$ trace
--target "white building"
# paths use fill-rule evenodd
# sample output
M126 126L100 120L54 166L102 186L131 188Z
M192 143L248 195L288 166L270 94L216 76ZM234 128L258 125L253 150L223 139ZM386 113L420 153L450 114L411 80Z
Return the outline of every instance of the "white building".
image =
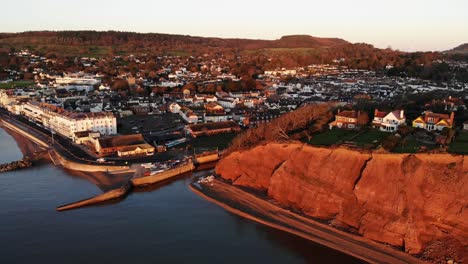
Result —
M390 112L382 112L377 109L375 109L374 115L374 119L372 123L374 127L379 128L381 131L386 132L395 132L397 131L399 126L406 123L406 118L404 114L404 110L397 110Z
M105 112L88 113L67 111L59 107L45 103L35 102L29 102L24 104L22 110L25 116L31 120L42 125L47 128L63 136L74 140L75 134L77 132L89 131L98 132L102 135L112 135L117 133L117 124L115 116L111 113Z
M77 85L90 86L97 85L101 84L101 80L98 78L90 76L66 75L68 76L60 77L56 77L54 82L58 85L66 85L66 86L74 84Z
M221 105L223 107L229 109L233 108L241 101L237 98L233 99L235 98L227 97L229 98L222 98L217 100L217 103Z
M218 114L220 115L212 114L205 114L204 118L204 122L222 122L227 121L229 120L229 116L225 114Z
M179 114L187 123L191 123L196 124L198 121L198 115L195 114L192 110L187 107L182 107L180 111L179 110Z
M171 103L169 106L169 110L171 113L175 113L176 114L180 112L181 108L179 104L177 103Z

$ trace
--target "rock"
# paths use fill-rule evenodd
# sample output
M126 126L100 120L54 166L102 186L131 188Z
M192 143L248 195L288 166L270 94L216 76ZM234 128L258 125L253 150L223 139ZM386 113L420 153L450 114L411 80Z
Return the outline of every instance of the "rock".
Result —
M449 251L460 258L455 261L462 262L466 252L459 252L468 246L468 196L468 162L465 157L447 154L387 154L367 153L341 148L334 149L320 148L298 144L279 144L271 143L245 151L233 153L221 160L216 167L216 173L237 185L264 191L283 206L297 209L309 216L331 222L333 226L344 227L367 238L399 247L411 254L420 254L437 241L450 241L447 247L430 247L433 249L428 258L435 259Z
M28 159L26 158L22 160L9 163L3 164L0 165L0 172L4 172L11 171L24 168L30 167L32 166L32 162Z

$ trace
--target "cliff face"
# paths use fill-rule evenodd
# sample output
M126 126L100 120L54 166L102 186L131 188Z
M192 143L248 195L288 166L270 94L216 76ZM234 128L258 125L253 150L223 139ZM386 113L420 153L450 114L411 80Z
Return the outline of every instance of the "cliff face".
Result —
M269 144L246 151L233 153L221 160L216 168L216 173L238 185L266 191L269 196L285 206L301 210L306 215L328 221L335 226L346 228L370 239L402 248L410 254L425 254L431 259L448 255L462 259L468 245L468 162L464 156L455 156L447 154L373 154L343 149L331 149L319 148L298 144Z

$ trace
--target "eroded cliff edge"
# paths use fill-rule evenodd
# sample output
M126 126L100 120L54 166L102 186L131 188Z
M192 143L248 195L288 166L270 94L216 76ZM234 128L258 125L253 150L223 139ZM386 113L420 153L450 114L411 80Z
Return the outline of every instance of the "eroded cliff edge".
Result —
M334 225L359 234L370 239L399 247L411 254L425 254L431 259L446 257L463 259L468 245L468 162L465 157L447 154L385 154L367 153L341 148L333 149L319 148L301 144L287 144L271 143L248 150L232 153L220 161L215 172L236 185L262 190L285 207L291 207L302 211L305 215L327 221Z

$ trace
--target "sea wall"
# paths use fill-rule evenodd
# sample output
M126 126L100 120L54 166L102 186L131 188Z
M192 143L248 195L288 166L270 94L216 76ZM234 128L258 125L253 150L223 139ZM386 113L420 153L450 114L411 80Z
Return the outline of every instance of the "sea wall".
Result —
M444 256L463 258L468 244L468 163L465 156L445 154L384 154L368 153L340 148L332 149L320 148L299 144L276 144L272 143L244 151L232 153L220 161L215 172L236 185L262 190L269 196L284 206L302 211L305 215L327 221L334 226L347 229L370 239L398 247L411 254L426 254L433 258Z
M133 178L131 180L132 185L137 187L139 186L143 186L160 182L187 172L194 171L195 167L192 162L188 162L190 163L159 173L151 176L148 176Z
M55 155L52 155L57 158L54 161L55 164L59 164L65 168L71 170L87 172L109 172L120 171L122 172L126 170L130 170L128 166L123 166L101 165L97 165L82 163L74 162L66 159L55 151L51 150L53 151Z
M219 154L217 153L213 154L212 154L204 156L196 156L195 159L195 163L198 164L203 164L213 162L218 160L219 158Z

